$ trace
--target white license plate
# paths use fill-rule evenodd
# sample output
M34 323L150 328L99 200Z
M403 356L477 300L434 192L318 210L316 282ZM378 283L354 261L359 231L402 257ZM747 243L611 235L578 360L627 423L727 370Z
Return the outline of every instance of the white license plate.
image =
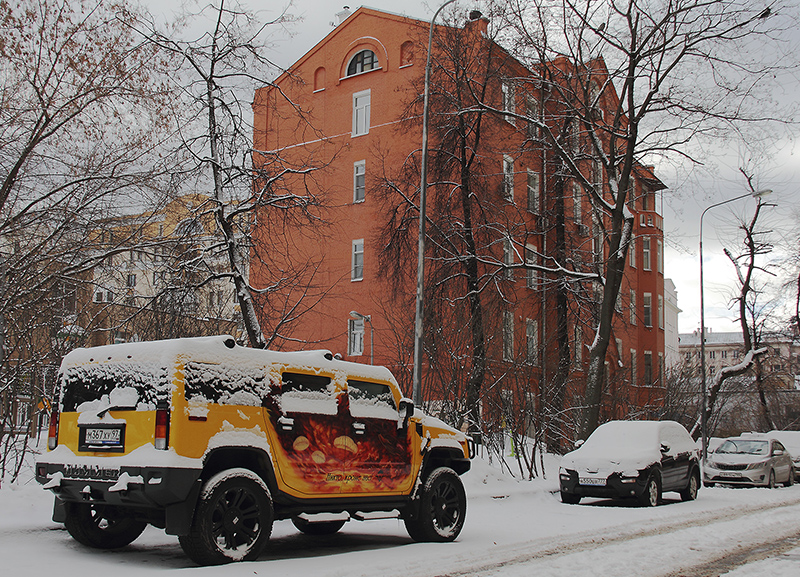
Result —
M579 483L582 485L601 486L606 486L606 478L588 478L584 477L579 479Z
M87 444L110 445L119 445L121 442L121 429L117 428L87 428L85 434L85 441Z
M720 477L731 478L739 478L742 476L741 472L735 471L721 471L720 473Z

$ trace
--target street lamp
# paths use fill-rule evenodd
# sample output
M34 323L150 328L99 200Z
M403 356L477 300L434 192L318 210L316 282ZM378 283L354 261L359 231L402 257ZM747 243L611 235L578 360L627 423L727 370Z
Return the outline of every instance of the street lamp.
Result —
M435 20L441 11L456 0L448 0L435 12L430 22L428 46L425 71L424 84L422 143L422 150L420 180L420 198L418 256L415 329L414 356L414 363L412 379L412 399L416 407L422 405L421 376L423 350L424 276L424 264L426 216L427 174L428 148L428 118L432 40Z
M370 365L374 364L374 339L373 335L374 333L374 329L371 320L371 315L364 315L354 310L349 313L351 318L355 319L359 319L366 322L370 324Z
M702 449L702 460L704 467L707 459L707 421L706 417L707 399L707 378L706 371L705 338L704 295L703 254L703 219L706 213L713 208L749 197L757 198L758 199L771 193L770 188L765 190L755 191L722 201L711 205L702 212L700 220L699 241L700 271L700 334L701 341L700 345L701 359L701 427Z

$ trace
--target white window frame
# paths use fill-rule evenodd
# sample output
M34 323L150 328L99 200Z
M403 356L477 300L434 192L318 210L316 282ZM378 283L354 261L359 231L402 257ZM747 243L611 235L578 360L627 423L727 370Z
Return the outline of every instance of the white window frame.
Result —
M573 219L574 223L579 225L582 224L582 191L579 183L573 182L572 186L573 190Z
M537 215L540 211L540 177L538 172L529 169L527 172L527 210Z
M630 358L631 380L631 384L635 387L637 384L638 379L637 362L637 353L636 349L630 349Z
M645 327L652 327L653 318L652 317L652 293L643 293L643 323Z
M365 160L361 160L354 163L353 183L353 202L356 203L364 202L366 189L365 185L366 181L365 170ZM361 180L359 181L359 176Z
M632 268L636 268L636 238L632 235L630 239L629 254L629 264Z
M629 298L630 302L630 325L637 325L636 297L636 293L634 290L630 290L630 294Z
M514 317L511 311L505 310L507 311L503 311L503 321L502 325L503 335L502 343L503 349L503 360L507 362L512 362L514 359Z
M528 318L526 321L527 357L527 362L532 366L539 366L539 329L538 320Z
M515 126L515 118L513 115L515 112L515 88L513 82L505 78L502 83L501 89L502 95L502 110L505 112L513 113L504 115L504 119L511 124Z
M576 321L574 327L574 347L573 360L575 368L579 370L582 369L583 351L583 331L580 322Z
M364 351L365 323L363 319L348 319L348 356L363 356Z
M662 295L658 295L658 328L664 330L664 299Z
M648 271L652 270L651 265L651 239L648 237L642 237L642 250L643 254L642 263L642 267L644 271Z
M504 267L503 276L507 279L512 280L514 277L514 272L511 267L514 263L514 257L513 244L510 238L506 237L503 243L503 261Z
M657 272L661 274L665 273L664 272L663 257L663 242L659 239L657 239L656 244L656 256Z
M369 134L370 122L371 94L371 90L367 90L358 92L353 94L352 127L352 137Z
M364 239L357 239L352 241L351 260L351 281L361 281L364 277Z
M514 201L514 160L511 156L504 154L502 163L503 183L503 196L507 201L512 202Z
M525 250L525 263L530 266L538 264L538 255L536 246L532 244L527 244ZM538 271L532 268L528 268L526 271L526 287L532 289L536 289L538 284Z
M540 109L539 102L534 96L528 96L526 100L527 108L527 117L533 119L537 122L528 122L528 138L538 138L540 135L540 128L538 124L540 117Z

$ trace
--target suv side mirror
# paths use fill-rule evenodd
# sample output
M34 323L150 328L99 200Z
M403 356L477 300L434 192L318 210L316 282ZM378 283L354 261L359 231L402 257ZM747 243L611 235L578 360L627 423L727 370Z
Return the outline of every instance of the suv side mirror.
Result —
M784 451L780 449L774 449L773 452L773 456L782 456L784 453Z
M580 439L576 441L574 445L576 449L580 447L584 444L585 440L584 439Z
M415 410L413 400L406 398L402 398L399 403L398 414L398 428L402 429L406 429L410 418L414 413Z
M660 449L662 453L668 453L670 450L670 445L667 443L662 442L660 446Z

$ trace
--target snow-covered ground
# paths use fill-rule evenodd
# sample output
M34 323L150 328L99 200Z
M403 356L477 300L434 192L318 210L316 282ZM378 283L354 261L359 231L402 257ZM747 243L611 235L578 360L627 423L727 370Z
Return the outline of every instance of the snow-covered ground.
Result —
M665 493L665 504L649 509L622 502L586 499L578 506L561 504L557 491L557 459L548 461L548 478L517 482L483 460L475 460L473 468L464 478L469 499L466 526L456 543L438 544L413 543L398 519L348 523L338 535L323 538L300 535L287 520L275 523L270 547L258 562L192 569L208 576L297 575L316 577L475 575L529 576L654 575L725 575L740 577L800 575L800 486L776 489L701 489L698 501L682 503L677 494ZM52 496L31 480L29 472L18 484L5 483L0 490L0 561L3 574L16 576L54 574L61 576L110 575L122 577L190 568L194 566L184 555L176 538L150 526L133 545L117 551L96 551L81 546L69 537L63 527L50 521Z

